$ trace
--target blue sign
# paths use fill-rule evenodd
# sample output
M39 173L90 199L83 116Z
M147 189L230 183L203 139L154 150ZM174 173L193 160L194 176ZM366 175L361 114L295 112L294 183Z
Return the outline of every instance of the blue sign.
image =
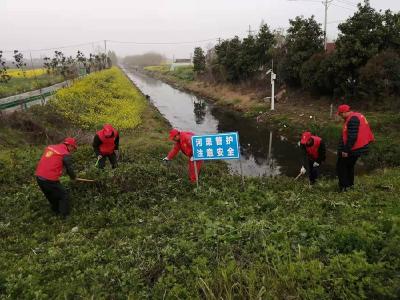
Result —
M193 160L221 160L240 159L239 142L238 132L233 132L231 133L224 133L207 135L199 136L192 136L192 140Z

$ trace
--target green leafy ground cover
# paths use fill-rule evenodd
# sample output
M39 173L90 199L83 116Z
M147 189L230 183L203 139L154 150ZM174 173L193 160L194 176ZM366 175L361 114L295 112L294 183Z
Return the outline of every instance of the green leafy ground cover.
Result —
M51 298L74 299L144 299L341 299L397 299L400 294L400 209L398 195L400 191L400 169L388 169L357 179L357 188L347 193L337 194L335 181L324 180L311 189L304 182L295 182L289 178L248 178L244 189L240 189L240 178L227 175L224 164L205 163L201 189L195 190L186 177L186 160L181 157L167 166L159 162L171 145L166 139L168 126L157 111L148 106L143 113L142 123L135 128L123 130L121 134L121 162L119 168L101 172L94 167L95 159L89 143L93 132L76 128L50 105L1 119L0 170L1 187L0 232L0 299L46 299ZM97 184L85 184L66 181L72 200L72 215L65 221L52 214L32 175L45 143L59 139L69 132L79 133L81 146L74 156L76 169L82 177L99 179Z

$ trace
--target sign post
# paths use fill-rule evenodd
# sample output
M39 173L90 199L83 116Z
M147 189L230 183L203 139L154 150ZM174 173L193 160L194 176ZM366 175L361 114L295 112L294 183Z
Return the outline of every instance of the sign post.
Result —
M192 141L193 159L196 176L197 187L198 185L198 174L196 161L203 160L230 160L239 159L242 179L242 184L244 184L243 172L242 165L240 160L240 156L239 137L237 132L233 132L229 133L225 133L213 134L197 136L192 136Z

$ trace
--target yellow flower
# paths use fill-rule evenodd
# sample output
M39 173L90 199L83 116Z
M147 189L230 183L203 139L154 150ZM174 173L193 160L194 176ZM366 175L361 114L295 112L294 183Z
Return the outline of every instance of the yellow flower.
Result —
M73 123L85 129L94 128L98 128L105 123L109 123L118 129L124 129L133 128L141 123L141 115L146 105L146 101L143 96L132 84L125 76L120 69L113 67L113 68L92 74L74 83L71 87L58 90L55 96L50 103L55 106L65 117Z

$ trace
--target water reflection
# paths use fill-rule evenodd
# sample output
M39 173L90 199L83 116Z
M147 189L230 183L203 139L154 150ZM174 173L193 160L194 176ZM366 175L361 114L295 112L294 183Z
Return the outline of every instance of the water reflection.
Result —
M194 109L193 111L195 116L195 120L196 124L202 124L204 121L206 113L206 104L204 100L195 96L192 97L192 98Z

